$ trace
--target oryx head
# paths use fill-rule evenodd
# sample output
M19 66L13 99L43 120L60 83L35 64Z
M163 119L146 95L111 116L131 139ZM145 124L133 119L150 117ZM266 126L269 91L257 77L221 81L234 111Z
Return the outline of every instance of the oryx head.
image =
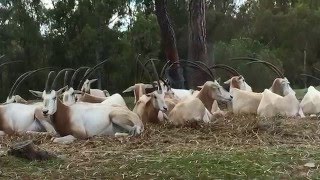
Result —
M43 92L37 91L29 90L31 93L37 97L41 97L43 100L43 104L42 111L44 116L53 115L55 112L56 114L57 108L58 98L67 87L67 86L64 87L56 91L57 90L53 90L56 88L56 83L59 76L60 74L61 76L61 72L65 71L66 69L62 70L61 70L54 79L52 84L50 88L49 83L51 79L52 79L55 74L54 71L51 71L48 75L48 77L46 83L45 89Z
M295 94L295 93L292 88L291 89L290 83L287 78L283 77L285 78L276 78L273 83L270 89L273 92L282 96L285 96L289 94Z
M91 79L93 80L86 79L81 88L81 91L86 93L90 93L91 85L92 83L97 81L97 79Z
M217 80L213 80L215 81L208 81L202 86L197 86L200 88L207 93L207 94L210 98L222 101L231 101L232 99L232 98L231 94L227 91L219 84Z
M63 102L64 104L69 106L73 104L78 101L78 96L76 95L82 94L82 91L74 90L71 86L70 88L63 92L62 97Z
M230 86L230 91L232 88L236 88L241 90L248 91L252 92L252 88L246 83L245 78L241 75L237 76L234 76L232 77L228 80L223 83L225 84L229 84Z
M168 108L165 102L165 95L164 91L160 91L158 90L156 91L155 91L151 93L147 94L147 98L148 97L150 98L150 102L151 102L154 108L164 112L168 110Z
M65 91L64 91L62 96L63 102L64 104L69 106L70 105L75 104L73 103L77 102L78 95L82 94L82 92L74 89L74 83L77 76L81 70L85 70L90 68L89 67L83 66L84 67L79 67L79 68L75 70L69 82L68 79L68 75L69 71L66 71L64 79L64 86L68 86L69 88Z

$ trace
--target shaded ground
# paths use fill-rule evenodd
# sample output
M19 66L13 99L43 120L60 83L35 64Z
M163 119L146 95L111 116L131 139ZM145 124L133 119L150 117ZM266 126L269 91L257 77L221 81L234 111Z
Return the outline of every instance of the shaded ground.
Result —
M43 177L52 178L78 178L101 177L110 179L135 178L168 178L193 179L199 177L232 178L272 177L288 179L293 177L310 178L320 177L319 167L320 161L320 152L318 148L320 144L320 138L319 121L315 119L285 119L280 117L272 119L259 119L253 116L236 116L230 115L225 118L219 120L214 124L207 126L176 128L169 125L148 125L144 134L139 137L122 138L98 137L87 140L78 140L71 145L60 145L52 143L49 136L31 136L31 135L4 137L0 139L1 145L0 156L0 179L22 178L27 179ZM11 143L24 139L33 139L34 143L47 150L58 154L59 158L45 162L32 162L5 155L5 151ZM316 166L312 168L303 166L310 162Z

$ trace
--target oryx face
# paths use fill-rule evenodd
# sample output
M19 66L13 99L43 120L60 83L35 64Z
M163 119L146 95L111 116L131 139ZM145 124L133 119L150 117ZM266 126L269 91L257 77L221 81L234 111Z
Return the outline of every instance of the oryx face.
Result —
M240 90L248 91L252 92L252 88L246 83L245 79L241 74L240 77L239 75L237 79L238 81L240 89L239 87Z
M160 90L158 90L153 92L148 95L149 96L151 97L151 102L153 105L155 109L159 109L161 111L167 111L168 108L165 102L164 98L165 94L164 91Z
M285 96L292 93L296 94L295 93L292 88L291 89L290 83L287 78L282 78L280 81L281 87L283 91L283 95Z
M223 83L226 84L230 84L230 89L233 88L237 88L241 90L250 91L252 92L252 88L247 84L243 76L241 75L239 76L234 76L228 80Z
M42 111L44 116L53 115L57 110L57 92L55 90L51 90L49 93L44 91L42 96L43 100L43 106Z
M210 88L211 96L214 99L224 101L231 101L232 99L232 98L231 94L227 91L215 80L214 82L209 82L209 83L207 82Z
M69 106L73 104L77 101L77 98L75 94L75 91L72 87L70 88L63 93L63 102L64 104Z
M98 80L96 79L94 79L90 80L86 79L81 89L82 93L83 92L89 93L90 92L91 84L92 83Z

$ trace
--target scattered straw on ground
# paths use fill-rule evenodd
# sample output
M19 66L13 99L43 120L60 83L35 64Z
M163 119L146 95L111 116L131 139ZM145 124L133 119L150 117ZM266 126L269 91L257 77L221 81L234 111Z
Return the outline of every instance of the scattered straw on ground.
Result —
M183 178L206 177L254 177L262 175L288 178L292 177L313 177L318 172L318 165L315 170L306 168L302 165L308 162L311 155L311 161L316 161L317 149L320 145L320 134L319 121L315 119L298 119L277 117L270 119L258 118L249 115L241 116L227 115L227 117L219 119L216 123L208 125L204 124L194 127L185 127L177 128L168 124L156 125L147 123L145 131L140 137L96 137L86 140L78 140L70 145L63 145L52 143L50 136L40 135L6 136L0 138L1 145L0 154L0 177L9 178L31 178L42 176L60 178L74 177L78 178L101 177L116 179L138 177L142 178L161 177L179 177ZM59 159L47 162L29 162L4 155L11 142L32 139L37 146L59 155Z

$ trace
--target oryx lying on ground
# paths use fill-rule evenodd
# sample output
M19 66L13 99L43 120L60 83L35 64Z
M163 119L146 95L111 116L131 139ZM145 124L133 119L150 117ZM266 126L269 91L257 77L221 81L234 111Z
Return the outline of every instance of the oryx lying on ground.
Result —
M109 59L107 59L99 63L92 68L87 70L84 76L80 81L78 88L79 89L84 93L85 93L98 97L105 97L110 96L109 92L106 90L95 89L91 89L91 85L92 83L97 81L97 79L90 79L92 80L87 79L95 70L106 63Z
M233 112L237 114L240 113L251 113L266 114L267 113L263 113L267 111L264 107L270 107L267 102L265 102L266 98L263 98L263 93L257 93L245 91L235 88L233 90L233 98L232 102L233 106ZM258 60L260 61L253 61L253 63L261 63L267 65L267 67L274 71L278 76L273 82L273 83L269 91L264 91L267 97L271 96L272 95L268 92L271 92L280 96L285 96L290 94L294 94L294 92L290 86L290 84L288 80L284 76L279 69L272 64L268 62ZM258 108L260 107L259 113L258 112ZM294 109L294 105L292 105L293 110ZM294 97L292 96L287 96L290 97ZM278 109L282 109L280 108L275 108ZM264 99L263 103L262 99ZM279 96L274 96L277 97Z
M41 109L42 104L37 103L33 104L25 104L14 102L10 102L15 100L17 96L14 94L16 90L23 80L27 77L39 71L43 70L48 68L40 68L40 69L32 71L27 72L22 75L16 80L11 89L6 103L0 105L0 135L19 133L23 133L29 131L46 131L52 134L56 134L54 128L48 123L42 120L46 118L42 116Z
M303 112L306 114L316 114L320 112L320 92L317 90L312 86L310 86L307 92L303 98L300 104L301 107Z
M42 97L44 104L42 111L44 116L49 116L52 123L56 130L62 137L54 139L54 142L65 143L69 143L78 138L88 138L97 135L114 135L119 132L126 132L132 135L137 135L143 132L144 128L143 124L138 115L128 109L111 106L108 107L105 105L97 103L76 103L69 106L63 104L59 97L65 87L57 91L55 91L51 85L51 89L47 80L45 89L43 92L30 90L35 96ZM51 71L48 76L49 77L55 75Z
M315 87L311 86L310 86L307 91L307 92L303 98L300 104L301 107L303 112L306 114L316 114L320 113L320 93ZM301 74L304 76L311 77L319 81L320 81L320 79L314 76L306 74Z
M188 122L201 122L199 121L207 122L211 122L212 115L210 112L214 105L216 109L217 104L216 104L215 100L230 101L232 99L231 95L222 88L217 81L211 82L213 81L207 81L199 92L195 97L191 97L184 100L180 102L173 108L168 117L169 121L175 125L184 125Z
M257 110L257 114L260 116L265 117L272 117L278 115L288 116L290 117L297 116L304 117L304 113L303 113L298 100L295 95L295 92L293 91L287 78L285 78L283 74L277 67L272 64L268 62L262 61L256 61L253 63L262 63L268 65L268 67L275 71L278 74L279 78L276 78L273 83L271 88L266 90L262 93L262 97Z

